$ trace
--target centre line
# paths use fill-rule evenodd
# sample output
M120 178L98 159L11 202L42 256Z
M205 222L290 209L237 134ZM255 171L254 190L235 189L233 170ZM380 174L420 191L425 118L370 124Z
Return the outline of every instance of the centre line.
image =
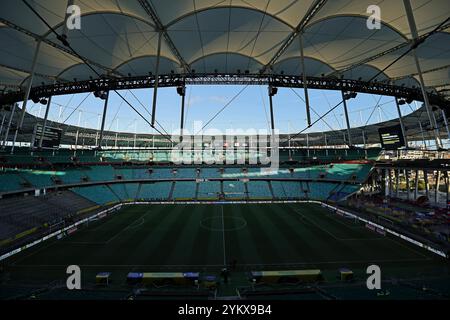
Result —
M221 211L222 221L223 239L223 259L224 267L226 267L226 254L225 237L225 231L224 220L224 216L223 205L221 205Z

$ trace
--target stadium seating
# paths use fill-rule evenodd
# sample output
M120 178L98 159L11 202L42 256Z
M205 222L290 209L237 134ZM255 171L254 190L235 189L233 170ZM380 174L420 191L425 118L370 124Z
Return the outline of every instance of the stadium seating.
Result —
M74 184L89 181L102 181L140 179L193 179L197 177L197 168L155 168L151 170L147 168L115 167L108 165L104 166L89 166L75 169L57 170L35 170L27 169L7 170L0 173L0 192L4 192L34 187L43 188L57 184ZM357 163L335 163L324 165L311 166L296 168L281 168L274 172L268 172L256 167L248 167L245 171L241 168L226 168L221 171L217 168L200 168L199 177L204 179L217 178L232 178L236 179L245 178L266 178L309 179L319 181L323 179L361 183L366 179L372 167L371 164ZM97 195L89 194L88 189L78 188L73 189L94 202L101 204L113 201L141 198L148 199L167 199L172 185L168 183L160 190L150 185L143 185L141 195L138 197L138 184L111 184L111 189L103 187L90 187L100 193ZM330 191L338 192L334 188L337 184L330 184L314 182L282 182L272 181L271 186L275 197L280 199L289 198L306 198L324 200L330 197ZM249 181L248 186L248 198L269 198L273 196L266 181ZM244 183L239 181L224 181L223 186L223 191L227 198L241 198L246 197ZM197 197L202 198L216 198L221 192L220 182L204 182L199 185ZM195 198L196 183L178 183L175 187L173 192L173 198ZM350 193L354 192L354 188L349 187L332 196L336 200ZM186 191L181 190L183 185L188 186ZM301 190L308 190L307 194Z
M51 225L60 221L64 218L75 215L82 210L96 205L87 199L69 191L63 191L61 192L53 193L38 197L30 196L16 198L0 199L0 240L8 239L16 235L35 228L41 228L47 225Z
M202 168L200 172L200 178L219 178L222 176L217 168Z
M18 170L17 173L20 176L34 187L39 188L43 188L49 186L54 185L55 179L59 179L63 172L52 171L44 170L34 170L28 169L26 170Z
M16 173L18 172L11 170L9 170L4 172L0 172L0 192L4 192L23 189L24 185L25 181L21 176Z
M86 172L89 177L92 181L107 181L114 180L115 176L113 167L108 165L106 166L90 166Z
M245 186L243 182L239 181L224 181L223 184L223 191L225 195L225 198L231 198L235 199L237 198L242 199L246 197L245 190Z
M339 163L328 166L330 167L327 170L327 176L334 179L339 180L348 180L352 179L352 176L355 176L355 181L363 182L367 176L372 166L365 164L357 164L349 163L343 164Z
M163 168L165 169L159 168L155 169L153 169L153 171L151 175L150 176L151 179L170 179L174 178L174 174L172 173L172 169L168 168Z
M344 199L355 192L356 192L360 189L360 185L343 185L345 186L341 186L334 191L326 200L335 201L340 201Z
M270 191L269 186L267 181L249 181L251 182L247 183L249 197L252 198L272 198L272 195Z
M204 182L199 184L198 195L198 199L212 199L210 198L217 199L218 197L218 193L219 195L221 191L220 182L218 181L207 181L209 182Z
M62 173L64 174L60 177L62 182L65 184L74 184L83 182L83 178L89 179L88 175L84 169L75 169L71 170L67 169Z
M113 193L122 201L133 200L135 199L138 188L138 184L136 183L132 184L128 183L121 183L117 184L110 184L109 186Z
M197 170L194 168L179 168L181 169L177 169L176 178L181 178L179 179L188 178L192 179L195 178L197 175Z
M119 176L126 180L141 179L150 179L151 175L147 169L139 168L114 168L114 172L116 177Z
M117 202L121 200L105 185L100 185L98 186L76 187L71 190L97 204L103 205L107 203Z
M336 189L339 185L332 183L315 182L312 182L308 183L308 191L307 196L309 199L320 200L325 200L329 197L331 192L335 191Z
M137 194L137 199L150 200L166 200L168 199L172 184L171 182L159 182L157 183L143 183L141 184L139 192Z
M196 182L188 182L190 181L184 182L180 182L180 181L175 183L175 187L172 195L172 199L176 200L179 199L194 199L196 196L196 189L197 185Z
M306 149L292 150L289 157L289 150L280 150L279 154L281 163L290 160L302 162L307 161L313 159L324 161L351 160L360 160L366 158L366 154L365 150L361 149L310 149L309 154ZM381 152L381 148L371 148L367 150L367 160L376 160Z
M289 182L271 181L271 184L275 199L276 198L281 199L285 199L287 198L292 199L296 199L300 198L304 195L302 191L301 190L301 186L299 182Z

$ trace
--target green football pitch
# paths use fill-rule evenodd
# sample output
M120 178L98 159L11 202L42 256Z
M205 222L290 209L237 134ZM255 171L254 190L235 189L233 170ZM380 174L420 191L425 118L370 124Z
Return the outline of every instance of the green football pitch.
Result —
M336 281L337 270L345 266L364 276L366 267L376 263L383 271L383 277L412 278L427 276L434 277L449 276L448 262L422 249L394 237L381 235L369 230L362 224L354 220L337 215L315 204L284 204L162 205L156 204L127 206L103 219L82 226L78 231L59 240L52 239L12 257L4 262L8 277L6 282L43 283L65 279L67 265L77 265L81 268L83 282L95 283L95 273L110 272L114 284L125 284L127 272L170 271L214 272L218 274L223 266L235 261L237 273L255 270L322 269L326 280Z

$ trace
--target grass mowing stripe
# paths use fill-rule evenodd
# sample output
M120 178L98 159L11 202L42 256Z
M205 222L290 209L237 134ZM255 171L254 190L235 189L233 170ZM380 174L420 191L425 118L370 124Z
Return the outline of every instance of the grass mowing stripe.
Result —
M116 232L118 233L106 241L106 244L108 244L112 241L118 237L124 232L128 230L133 224L140 220L145 218L152 211L147 211L149 212L144 212L144 214L141 214L143 215L139 217L134 220L124 228L118 232Z
M212 231L208 231L211 235L210 242L207 248L207 253L208 259L206 260L208 264L219 264L219 263L223 265L223 257L222 253L223 245L222 241L223 241L221 230ZM220 207L216 205L212 206L208 206L209 217L214 218L216 222L216 220L220 221L221 214Z
M314 242L314 250L309 255L315 256L314 260L326 262L332 260L340 260L344 261L349 260L362 260L375 257L365 250L361 250L361 244L348 242L336 237L333 233L329 232L326 228L328 226L325 221L321 223L316 222L310 217L314 217L317 219L325 213L322 208L315 206L304 205L301 210L296 206L288 207L293 216L299 217L304 224L308 226L307 230L311 231L315 234L311 237L311 241ZM346 229L347 232L351 233L353 231ZM319 232L314 232L314 230L321 231ZM318 253L322 253L319 257ZM352 236L350 233L348 236Z
M197 234L201 228L200 223L201 218L202 214L197 208L187 207L181 207L181 211L182 209L180 220L182 220L184 224L183 228L177 235L178 239L175 241L175 245L172 250L170 256L170 261L180 261L177 263L182 263L186 261L192 260L197 261L198 252L196 247L197 243L196 242Z
M232 229L237 231L228 232L227 237L227 254L232 260L236 260L238 265L251 263L256 264L261 263L262 259L258 252L255 242L254 242L249 229L253 227L247 223L250 223L244 218L247 211L246 206L238 206L234 207L230 206L225 206L225 211L227 212L227 216L237 218L231 220ZM246 221L246 225L244 228L240 228L242 221Z
M310 262L319 259L321 251L317 249L319 243L325 241L310 230L305 224L300 222L298 218L287 211L285 207L273 206L273 210L276 217L274 223L276 223L280 230L290 230L286 234L289 239L290 245L292 245L297 255L296 259L291 261L297 261Z
M65 260L77 259L77 263L82 264L96 263L113 264L126 258L130 251L127 247L129 240L139 228L130 230L128 227L133 225L142 218L151 219L153 212L153 207L143 207L139 210L133 207L129 207L123 212L118 213L115 219L120 220L114 227L116 234L112 235L110 230L111 224L105 225L105 229L98 230L100 239L106 239L106 234L109 238L105 241L108 242L102 246L78 246L74 251L74 255L66 255ZM132 249L134 244L130 245Z
M76 257L81 255L77 252L84 249L84 247L82 247L74 250L70 255L68 253L73 250L68 250L68 246L70 246L70 241L78 238L83 241L79 242L90 242L82 238L87 236L89 239L93 236L86 232L87 229L82 229L77 232L61 240L51 239L49 244L43 243L41 247L31 249L31 252L29 251L24 252L25 256L19 256L19 260L23 264L28 264L32 265L36 263L36 259L40 260L53 261L58 261L63 262L67 261L68 256L70 256L72 262L79 260L81 260ZM119 217L115 216L110 219L118 218L122 221L127 221L128 217L124 218L124 216ZM86 250L83 255L83 257L88 257L91 250ZM35 257L35 253L40 253L39 257ZM123 215L126 212L115 213ZM103 232L99 230L98 232L101 236ZM102 241L91 241L99 243ZM52 250L48 250L51 246Z
M397 245L407 249L407 250L411 252L416 256L418 255L424 258L429 259L425 252L421 252L417 249L411 245L398 238L389 236L383 236L376 234L364 227L362 227L358 230L354 230L354 232L364 236L360 239L355 239L356 240L366 241L367 240L381 240L379 244L374 244L374 246L382 245L382 242L393 242ZM404 250L396 250L401 254L405 254ZM386 247L392 250L393 248L387 244ZM346 219L339 216L335 219ZM327 215L326 218L333 219ZM343 239L349 241L353 239ZM374 238L369 238L369 237L377 236Z
M223 204L222 206L221 204L221 212L222 230L222 234L223 252L223 264L225 268L227 266L226 251L225 233L224 213Z
M423 258L425 256L410 248L409 249L409 253L404 250L393 247L391 242L399 243L388 236L387 237L376 234L364 228L360 230L355 230L347 229L349 235L344 238L336 238L336 240L340 240L343 246L347 247L346 251L351 251L356 255L375 261L386 258L394 259L395 258L417 258L419 254ZM319 212L313 215L309 214L307 216L308 220L321 230L333 234L326 229L330 225L326 222L331 218L322 212ZM360 237L362 232L364 236ZM359 234L359 238L355 236ZM411 256L411 252L415 254ZM404 244L402 245L406 246L408 245Z
M161 221L158 221L153 230L148 230L149 236L143 244L144 246L142 250L146 253L144 261L153 261L158 264L162 264L169 263L169 259L171 252L176 244L178 233L183 227L184 222L182 218L182 208L178 206L171 206L169 212L165 211L166 215Z
M345 244L344 242L337 240L335 236L322 226L314 225L305 216L316 216L324 214L323 209L319 207L315 206L304 205L295 207L289 206L281 208L287 213L280 216L287 219L293 219L290 224L300 223L301 234L299 235L299 239L304 239L303 243L308 251L305 255L309 261L316 261L324 263L331 260L352 260L361 258L357 252L353 251L352 247Z
M70 264L76 264L89 269L82 275L92 281L97 272L114 269L114 280L125 281L126 273L134 270L139 271L201 271L205 270L218 272L223 265L224 251L228 260L237 258L239 269L284 269L317 267L333 273L337 268L348 265L354 270L363 270L369 264L379 264L383 271L389 270L391 276L402 277L408 271L420 276L429 265L436 266L438 262L399 239L379 236L378 241L370 241L369 236L378 236L364 227L356 228L346 226L347 220L338 221L342 217L328 215L321 206L303 204L297 206L244 204L223 206L194 205L190 206L172 205L128 206L106 219L93 223L62 240L46 242L22 253L33 255L11 267L11 279L23 281L66 279L65 268ZM106 240L114 236L122 232L106 246L71 244L72 240ZM319 230L318 225L342 239L338 241L329 234ZM10 266L13 259L26 257L20 253L7 262ZM205 218L207 226L212 225L209 229L200 225ZM240 218L247 220L243 229ZM448 273L448 268L444 266L441 272ZM430 274L438 274L430 266ZM303 218L298 214L293 210L301 211ZM310 223L308 219L317 224Z
M263 264L273 261L273 260L282 261L282 256L280 256L278 249L274 245L274 241L277 241L271 235L267 225L265 225L263 219L261 219L265 212L261 212L261 208L253 204L249 204L247 212L245 213L245 217L248 221L248 225L252 225L249 230L256 247L259 255L262 259L260 263Z
M161 264L176 264L180 263L180 256L178 255L177 244L182 242L184 245L184 240L182 234L187 224L188 218L186 214L185 208L181 206L173 206L168 214L172 216L171 220L166 220L171 224L167 224L167 228L164 235L160 240L159 245L156 249L155 255L158 255L161 259Z
M195 240L197 244L195 252L196 261L200 264L209 265L223 265L221 250L222 246L221 245L222 238L220 232L211 230L203 226L199 228ZM200 223L205 223L212 220L209 219L219 218L219 214L217 211L217 206L201 205L196 208L196 210L201 210L201 217Z
M172 215L168 214L168 212L171 208L171 206L167 206L152 205L152 211L154 211L150 218L125 241L115 248L117 252L113 255L116 261L125 261L129 264L145 264L150 261L157 259L160 255L154 253L158 250L159 241L166 232L166 230L161 230L161 226L165 224L167 220L171 219Z
M267 225L271 229L270 233L273 237L276 244L278 251L283 251L283 259L279 262L292 261L297 261L301 260L299 252L294 244L299 240L293 229L299 225L296 223L288 224L284 223L284 221L280 219L280 215L283 215L282 209L278 206L268 205L269 206L264 206L265 210L265 214L261 217L265 218L263 219L264 225ZM263 205L258 205L261 207Z

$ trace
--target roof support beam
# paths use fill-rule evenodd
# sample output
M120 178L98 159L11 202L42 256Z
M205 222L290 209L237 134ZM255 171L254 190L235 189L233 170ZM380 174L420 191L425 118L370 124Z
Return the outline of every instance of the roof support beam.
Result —
M185 115L184 117L185 109L185 102L186 88L184 84L178 87L177 88L177 92L181 97L181 106L180 125L180 144L183 140L184 130L184 121Z
M450 67L450 65L444 65L446 66L442 66L426 70L422 70L422 75L425 74L434 72L442 70L449 69ZM400 80L398 79L403 79L406 77L404 76L400 76L398 77L394 77L390 78L391 81ZM412 73L407 76L409 77L413 77L418 75L417 71L416 73Z
M0 22L6 25L11 28L16 30L33 38L38 41L39 40L69 55L79 60L79 58L69 49L65 47L53 42L45 37L44 38L9 21L2 18L0 18ZM105 71L108 75L113 75L124 76L113 69L107 67L83 57L90 65L97 67Z
M0 67L1 67L14 71L22 72L27 74L31 71L15 67L10 66L0 63ZM62 82L63 80L47 75L35 72L34 74L39 77L54 81L55 80L61 81ZM27 77L25 77L21 82L20 84L14 85L8 85L6 86L13 87L21 87L26 80L29 78Z
M300 50L301 56L302 75L304 86L305 102L306 106L307 122L308 126L311 126L311 121L310 108L308 91L307 86L306 76L306 72L304 60L303 41L303 35L301 32L299 35Z
M19 130L21 130L25 116L26 112L27 103L29 99L34 77L35 70L39 53L41 44L41 40L38 40L36 46L34 55L32 63L30 77L29 75L27 87L24 95L21 114L17 124L16 123L16 128L15 132L11 149L11 154L13 154L17 137Z
M368 63L369 62L396 51L406 47L410 46L410 42L406 42L402 43L384 51L359 61L360 62L353 63L350 65L339 70L334 71L328 74L329 77L338 75L355 68ZM441 31L446 29L450 27L450 23L447 23L437 30L437 31ZM422 39L428 36L428 34L424 34L417 38ZM436 68L436 70L442 69L441 68L440 66L440 68ZM390 78L394 80L398 78ZM448 67L446 66L442 68L444 68ZM434 69L432 70L429 71L434 71ZM415 75L417 74L412 74ZM399 77L402 78L404 77Z
M0 138L1 136L1 135L3 132L4 123L6 118L6 113L8 112L1 110L3 111L2 114L2 119L0 127Z
M6 129L2 145L2 149L5 149L7 141L9 134L10 129L12 124L12 121L14 117L15 109L17 108L17 104L15 103L13 103L12 106L12 108L9 119Z
M254 74L197 74L183 75L176 74L164 75L158 75L158 87L176 87L183 84L190 85L267 85L269 84L281 88L304 88L304 83L301 76L279 75L271 75L270 78L266 75ZM150 88L154 87L155 79L155 75L149 76L142 76L119 78L105 78L47 85L32 88L30 97L48 97L48 96L90 92L98 90L119 90L145 88ZM340 90L365 93L377 94L389 96L406 97L419 101L423 101L423 96L420 89L393 85L382 83L369 83L362 81L347 79L341 79L322 77L306 77L307 84L308 88L319 89ZM11 92L0 95L0 104L9 104L23 100L23 91ZM429 93L429 101L434 105L444 108L450 107L450 102L446 100L442 96L435 93Z
M35 51L32 63L30 76L29 77L28 82L23 101L22 107L22 111L19 124L18 125L18 129L22 128L23 122L23 121L26 111L27 102L29 98L35 74L35 72L37 61L39 54L41 43L40 39L36 45Z
M159 79L158 74L159 76L159 70L160 58L161 48L162 32L159 32L158 37L157 57L156 64L155 80L154 85L153 96L152 111L151 122L151 126L154 127L156 119L156 112L157 94Z
M448 136L449 141L450 139L450 131L448 122L446 114L444 109L441 110L443 118L443 119L446 129Z
M276 93L277 89L273 87L270 85L268 89L269 95L270 116L271 122L271 127L272 135L274 135L275 125L274 121L273 102L273 97Z
M287 49L298 35L301 33L309 22L314 16L325 4L328 0L316 0L310 7L304 17L282 45L268 63L262 69L261 73L265 73L268 69L269 71L277 61Z
M188 63L184 59L174 44L167 32L165 27L162 23L160 19L155 11L151 5L147 0L138 0L138 1L145 11L151 18L154 22L157 28L162 34L164 38L166 43L169 47L171 51L175 56L178 60L181 66L185 72L190 72L190 67Z
M104 108L103 110L101 126L99 138L97 148L100 149L102 148L103 136L105 124L106 117L108 104L109 98L109 91L106 91L106 95L104 104Z
M399 103L397 97L395 97L396 106L399 118L399 120L403 137L404 142L407 149L408 149L408 143L406 130L403 121L403 119Z
M418 58L416 49L413 49L412 53L413 53L414 58L418 73L420 86L422 91L423 99L424 97L424 102L432 130L434 131L434 136L437 150L442 148L442 143L440 137L439 130L431 108L423 77L421 70L420 64ZM413 39L414 42L418 41L418 34L413 12L411 5L410 0L403 0L404 5L408 22Z
M48 99L48 101L46 107L44 119L42 127L41 136L39 142L39 149L43 148L42 147L44 136L45 131L46 129L48 117L49 112L51 104L52 97L50 96ZM33 148L33 146L30 147Z
M341 95L342 95L344 111L346 123L347 129L348 141L348 145L351 146L352 146L351 133L350 134L351 130L350 123L348 112L346 95L345 95L344 91L341 91ZM345 142L345 139L344 140Z

